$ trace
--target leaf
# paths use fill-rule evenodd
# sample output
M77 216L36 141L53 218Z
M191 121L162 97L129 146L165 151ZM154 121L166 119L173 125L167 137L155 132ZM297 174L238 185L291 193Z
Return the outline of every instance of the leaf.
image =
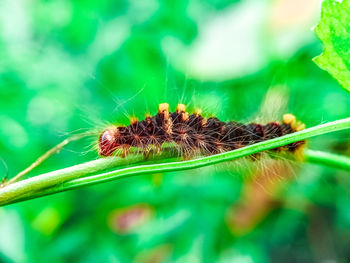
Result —
M315 30L316 34L323 43L324 47L323 53L314 59L318 66L327 71L347 90L350 91L350 0L325 0L322 5L321 19Z

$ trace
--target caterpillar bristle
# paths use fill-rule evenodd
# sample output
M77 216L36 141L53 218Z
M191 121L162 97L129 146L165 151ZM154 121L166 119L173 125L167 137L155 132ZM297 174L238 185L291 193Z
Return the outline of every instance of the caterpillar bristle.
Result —
M134 117L130 118L130 126L111 126L102 132L99 138L99 155L104 156L112 156L118 148L122 151L122 157L128 154L130 147L138 147L140 151L145 153L150 147L154 147L160 151L163 143L171 142L176 144L180 153L187 159L197 153L208 155L236 149L252 144L278 137L304 129L305 125L297 120L293 114L285 114L281 123L275 121L266 124L252 123L246 124L235 122L224 122L215 117L205 118L201 115L201 110L195 110L193 114L187 113L185 104L178 104L174 112L169 112L169 104L163 103L158 106L158 113L154 116L147 114L144 120L139 121ZM305 142L299 141L272 150L279 152L284 151L294 153L301 149Z
M186 110L186 106L183 104L178 104L176 108L176 112L179 113L187 111Z
M169 111L169 104L167 103L161 103L163 104L159 104L158 113L167 112Z
M138 118L133 116L134 117L130 117L130 124L134 124L138 122Z
M202 110L200 109L195 109L194 112L195 115L197 116L202 114Z
M294 127L295 130L297 131L301 131L305 129L306 128L305 124L299 121L298 121Z

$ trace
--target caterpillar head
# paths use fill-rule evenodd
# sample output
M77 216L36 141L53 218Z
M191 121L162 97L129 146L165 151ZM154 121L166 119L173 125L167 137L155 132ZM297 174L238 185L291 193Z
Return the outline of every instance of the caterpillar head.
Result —
M98 143L99 155L104 156L111 156L116 149L121 145L119 142L118 138L120 137L119 131L117 127L112 127L103 131L100 136L99 139Z

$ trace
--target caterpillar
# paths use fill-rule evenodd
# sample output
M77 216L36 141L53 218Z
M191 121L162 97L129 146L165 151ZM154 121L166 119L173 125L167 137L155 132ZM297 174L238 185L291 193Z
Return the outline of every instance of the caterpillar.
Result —
M192 153L197 152L204 155L209 155L232 150L263 141L271 139L305 129L304 124L296 120L295 116L291 114L285 114L281 123L276 121L265 124L252 123L246 124L235 122L224 122L215 117L205 118L201 115L201 111L198 110L191 114L187 113L185 104L178 104L174 112L169 112L169 104L163 103L159 105L158 112L155 116L147 115L144 120L139 121L133 117L129 126L111 126L106 129L100 134L98 142L98 152L100 156L112 156L116 150L121 149L126 156L131 147L135 147L139 148L146 153L151 145L160 151L163 143L172 142L176 144L182 152ZM274 149L274 151L285 151L294 153L304 145L306 141L300 141L281 147Z

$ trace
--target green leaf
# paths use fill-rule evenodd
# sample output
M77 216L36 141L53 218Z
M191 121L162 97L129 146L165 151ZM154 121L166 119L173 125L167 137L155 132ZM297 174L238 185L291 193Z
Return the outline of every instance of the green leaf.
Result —
M324 50L322 54L314 59L318 66L327 71L347 90L350 91L350 0L325 0L322 5L321 19L315 30L316 34L323 43L324 47Z

